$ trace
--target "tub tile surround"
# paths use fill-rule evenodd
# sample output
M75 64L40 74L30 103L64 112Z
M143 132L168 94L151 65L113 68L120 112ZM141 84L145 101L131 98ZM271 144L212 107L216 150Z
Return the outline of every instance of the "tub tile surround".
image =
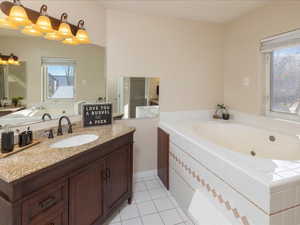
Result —
M255 160L245 155L236 152L228 151L228 149L218 146L195 135L190 128L198 122L211 120L212 111L193 111L187 112L161 113L160 123L160 127L168 132L172 143L180 149L184 151L193 158L198 160L206 170L203 174L204 180L209 180L209 177L205 177L207 170L213 175L214 179L219 179L219 181L213 185L209 181L209 187L205 187L207 190L212 189L226 194L220 196L210 191L212 197L220 203L228 201L234 204L232 208L237 210L234 215L246 216L252 224L262 225L267 224L296 225L300 224L300 166L299 161L289 161L273 160L256 158ZM299 125L294 123L266 118L250 116L242 113L237 113L233 120L225 123L239 123L250 126L266 129L272 133L276 132L284 134L297 135L299 131ZM184 164L184 170L193 173L197 173L191 168L186 168L188 164ZM194 182L197 182L197 175L196 178Z

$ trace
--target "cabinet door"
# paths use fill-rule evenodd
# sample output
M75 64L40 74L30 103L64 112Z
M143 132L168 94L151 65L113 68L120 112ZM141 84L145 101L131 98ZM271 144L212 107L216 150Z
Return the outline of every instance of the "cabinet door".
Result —
M169 190L169 135L165 132L162 129L158 128L158 166L158 175L160 179L166 188Z
M95 163L81 171L77 174L70 178L70 202L69 209L70 207L69 216L69 221L71 225L90 225L94 223L103 216L103 185L102 180L104 168L104 164L103 161L98 161L100 162Z
M105 201L106 209L108 210L115 206L122 197L130 191L130 181L131 183L130 174L131 166L130 153L130 145L128 145L116 150L105 158L106 174L107 180L106 178L105 193Z

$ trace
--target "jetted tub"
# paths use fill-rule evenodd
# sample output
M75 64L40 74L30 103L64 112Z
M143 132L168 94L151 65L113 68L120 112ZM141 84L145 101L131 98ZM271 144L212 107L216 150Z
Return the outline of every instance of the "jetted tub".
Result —
M165 114L161 116L160 127L170 135L170 154L171 188L180 201L187 192L181 193L179 186L185 183L192 187L193 193L202 188L208 196L210 196L217 206L225 209L223 213L229 218L232 224L255 225L300 225L300 140L298 135L285 132L279 132L274 129L263 128L245 123L241 120L221 121L211 120L209 112L200 112L198 118L193 111L190 117L188 112L183 115L177 113ZM190 189L182 187L182 191ZM249 122L249 117L244 119Z

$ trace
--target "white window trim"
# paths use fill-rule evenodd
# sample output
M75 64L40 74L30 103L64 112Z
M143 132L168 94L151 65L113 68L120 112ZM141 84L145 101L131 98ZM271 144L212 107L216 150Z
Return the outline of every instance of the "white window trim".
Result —
M300 122L300 116L282 112L273 112L271 109L271 81L272 83L271 76L271 68L272 52L267 52L269 53L265 53L265 61L266 65L265 69L266 73L266 105L265 110L266 108L265 115L268 117L294 121Z
M77 86L76 88L77 80L77 74L76 63L74 60L63 58L46 57L42 57L42 67L41 65L42 71L42 80L41 78L42 84L42 101L45 102L76 102L77 94ZM74 97L72 98L60 98L58 99L48 98L47 88L48 86L47 69L45 65L45 63L50 64L64 64L65 66L65 63L73 64L74 66Z

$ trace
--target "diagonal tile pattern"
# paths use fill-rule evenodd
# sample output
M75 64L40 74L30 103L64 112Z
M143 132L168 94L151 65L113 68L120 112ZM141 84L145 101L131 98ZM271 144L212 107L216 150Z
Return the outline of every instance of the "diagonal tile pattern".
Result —
M134 193L133 201L132 205L124 204L125 205L104 224L106 225L195 225L185 214L179 207L176 201L171 195L164 187L156 176L152 176L150 177L140 178L135 181L133 189Z

